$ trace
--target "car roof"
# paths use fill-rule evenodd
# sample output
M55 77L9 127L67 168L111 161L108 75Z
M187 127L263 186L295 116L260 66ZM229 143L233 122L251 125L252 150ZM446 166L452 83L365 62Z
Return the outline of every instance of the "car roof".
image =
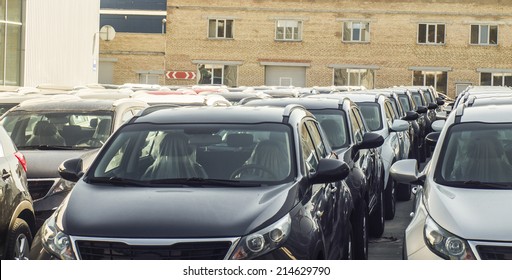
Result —
M286 108L259 106L258 107L246 106L216 107L177 107L153 106L144 110L132 120L135 123L144 123L148 122L155 123L217 123L262 123L266 122L283 123L283 117L286 113Z
M509 113L512 111L512 104L497 104L489 105L477 106L473 106L459 105L464 106L463 113L460 120L462 122L479 122L502 123L507 123L512 122L512 114Z
M329 98L280 98L276 99L268 99L252 100L245 104L248 106L278 106L283 107L289 104L298 104L304 106L307 110L324 109L340 109L340 104L341 100Z
M74 96L58 96L55 98L40 98L27 100L22 102L16 107L11 110L16 111L16 110L31 111L50 111L67 110L65 111L74 110L94 111L103 110L111 110L123 104L130 104L143 106L147 106L147 104L141 101L130 99L108 100L84 99Z
M348 98L352 101L357 103L358 102L376 102L376 95L372 94L367 94L362 92L360 93L340 93L324 94L320 94L313 96L308 96L309 99L309 97L324 98L333 98L337 99Z

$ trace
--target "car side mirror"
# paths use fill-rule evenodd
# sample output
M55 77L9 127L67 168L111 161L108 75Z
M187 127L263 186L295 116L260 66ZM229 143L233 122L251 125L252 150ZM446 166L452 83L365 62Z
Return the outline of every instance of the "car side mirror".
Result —
M357 150L364 149L368 149L380 147L384 142L384 138L380 135L376 133L371 132L367 132L363 137L363 141L356 146Z
M419 118L419 114L417 112L413 111L408 111L407 113L406 111L406 116L402 117L402 120L409 121L413 121L418 119Z
M409 124L407 121L398 119L395 119L392 124L390 131L399 132L405 131L409 129Z
M428 111L427 107L423 106L418 106L416 112L419 114L427 113Z
M440 106L444 105L445 103L445 101L441 98L437 98L436 101L437 105Z
M417 161L414 159L406 159L404 160L400 160L396 162L391 166L390 170L390 174L393 179L400 183L411 184L417 184L422 185L425 175L419 174L417 166Z
M440 132L443 128L446 122L445 120L437 120L433 122L431 126L433 131L438 132Z
M429 103L428 105L428 109L430 110L433 110L438 108L438 105L437 104L432 102L433 103Z
M337 159L320 159L318 166L316 171L310 179L312 184L318 184L334 182L343 180L349 175L350 169L348 165L344 162Z
M82 176L84 173L82 169L83 169L83 160L80 158L72 158L74 159L69 159L63 162L58 168L58 172L61 177L65 180L73 182L77 182Z

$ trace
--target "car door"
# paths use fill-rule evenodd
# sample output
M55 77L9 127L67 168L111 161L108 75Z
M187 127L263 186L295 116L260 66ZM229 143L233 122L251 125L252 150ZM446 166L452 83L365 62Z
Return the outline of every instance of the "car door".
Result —
M320 231L322 241L327 259L335 259L340 257L335 254L341 253L339 249L341 240L340 235L340 208L339 206L341 198L340 192L341 190L340 182L334 182L325 184L315 184L311 186L312 195L306 208L311 209L311 217L315 218L315 223ZM333 156L327 150L316 122L311 119L306 119L301 125L301 140L302 156L306 169L305 169L309 176L313 175L318 166L320 158L327 158Z
M368 209L372 209L377 202L377 195L380 189L381 184L380 183L380 171L378 163L378 152L373 148L371 149L358 149L357 155L354 159L356 164L359 168L364 176L366 185L369 191ZM364 134L368 132L368 130L365 125L362 114L358 108L354 106L351 108L352 130L357 141L361 142L363 138Z

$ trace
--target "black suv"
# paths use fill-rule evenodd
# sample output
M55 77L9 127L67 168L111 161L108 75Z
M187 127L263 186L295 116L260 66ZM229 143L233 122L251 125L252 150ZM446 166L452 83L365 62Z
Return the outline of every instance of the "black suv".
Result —
M32 233L35 232L35 220L32 202L27 186L26 170L27 166L24 156L19 152L7 133L1 126L0 128L0 168L2 172L0 182L0 259L24 259L28 258L30 245L32 241Z
M300 106L292 105L285 108L241 107L164 108L160 106L150 107L121 127L107 142L82 178L80 158L64 161L59 172L64 179L78 182L58 210L47 220L35 238L31 253L31 259L329 259L350 258L352 239L350 217L353 207L350 190L343 180L349 173L349 166L336 158L313 115Z
M368 234L378 237L382 235L384 228L384 216L382 199L383 179L383 167L379 153L375 149L383 144L384 139L380 135L368 131L358 106L348 98L332 99L302 98L283 98L281 99L253 100L248 102L247 106L278 106L283 107L289 104L300 104L313 114L320 124L328 139L331 146L341 159L349 165L351 171L346 181L351 190L354 201L355 209L351 219L354 230L354 259L368 259ZM366 226L370 215L370 227Z

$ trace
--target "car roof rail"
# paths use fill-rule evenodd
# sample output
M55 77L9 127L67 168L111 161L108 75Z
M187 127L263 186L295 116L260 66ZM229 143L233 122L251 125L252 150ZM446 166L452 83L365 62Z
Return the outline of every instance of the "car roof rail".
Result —
M288 104L284 109L283 114L283 118L282 122L285 123L287 123L291 114L292 113L294 109L302 109L306 110L304 106L297 104Z
M343 105L345 101L348 101L349 103L351 102L350 98L346 97L342 97L344 98L338 100L338 109L342 110L343 109Z

